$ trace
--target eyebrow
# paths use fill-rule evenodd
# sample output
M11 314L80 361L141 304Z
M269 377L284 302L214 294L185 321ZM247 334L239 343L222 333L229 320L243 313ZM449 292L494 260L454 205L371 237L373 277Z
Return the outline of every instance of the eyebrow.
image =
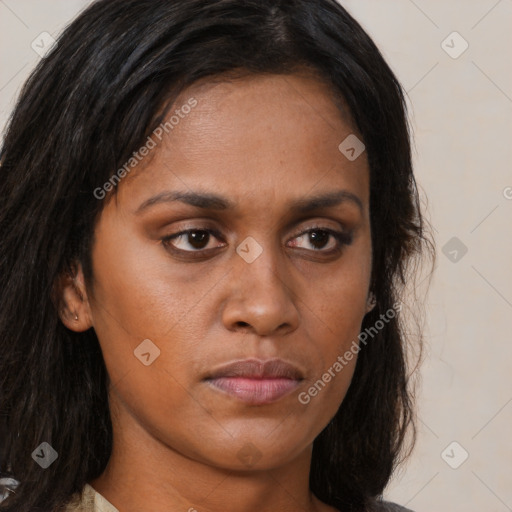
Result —
M210 193L171 191L165 191L144 201L137 209L135 213L139 214L151 207L157 204L179 201L201 209L218 210L236 209L237 204L225 197ZM291 211L295 213L302 213L337 206L346 202L350 202L356 205L362 214L364 210L363 204L359 197L352 193L346 190L339 190L335 191L316 195L309 197L300 198L290 204Z

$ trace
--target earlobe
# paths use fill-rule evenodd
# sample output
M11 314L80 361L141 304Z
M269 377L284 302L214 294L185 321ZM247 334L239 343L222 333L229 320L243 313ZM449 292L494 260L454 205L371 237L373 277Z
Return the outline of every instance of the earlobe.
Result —
M88 330L92 325L92 320L85 282L81 265L77 265L71 273L62 274L57 280L55 292L58 303L59 316L64 325L69 329L76 332L82 332Z
M368 295L367 302L366 313L371 312L369 311L373 310L377 303L377 301L374 293L372 292L371 291Z

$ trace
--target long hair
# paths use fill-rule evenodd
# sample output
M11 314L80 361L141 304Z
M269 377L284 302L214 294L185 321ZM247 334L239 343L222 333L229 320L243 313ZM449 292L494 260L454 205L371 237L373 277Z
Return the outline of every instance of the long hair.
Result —
M91 248L96 220L105 203L94 194L162 122L179 93L199 79L228 73L289 74L300 68L312 69L347 106L365 145L370 169L370 206L373 260L371 287L378 304L363 320L362 330L371 327L398 301L412 262L428 245L411 163L411 150L404 95L399 83L365 30L334 0L100 0L93 3L70 24L25 83L11 117L1 149L0 188L0 402L0 475L13 477L20 483L0 505L0 511L19 512L60 510L83 485L102 474L112 451L112 427L108 404L109 379L94 329L78 334L67 329L60 320L54 285L59 277L82 263L87 283L92 277ZM402 454L409 429L414 427L412 401L406 362L406 342L400 315L398 311L360 352L351 385L335 417L314 442L309 486L318 498L334 507L356 511L380 496ZM58 460L45 470L33 461L33 451L43 442L48 442L58 454Z

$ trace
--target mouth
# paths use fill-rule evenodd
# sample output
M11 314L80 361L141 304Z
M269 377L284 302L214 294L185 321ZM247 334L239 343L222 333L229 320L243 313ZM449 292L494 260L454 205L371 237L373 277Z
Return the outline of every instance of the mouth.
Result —
M301 371L293 365L279 359L261 361L254 359L248 359L230 363L219 368L206 377L205 381L215 389L251 405L261 405L273 403L289 394L299 386L304 377Z

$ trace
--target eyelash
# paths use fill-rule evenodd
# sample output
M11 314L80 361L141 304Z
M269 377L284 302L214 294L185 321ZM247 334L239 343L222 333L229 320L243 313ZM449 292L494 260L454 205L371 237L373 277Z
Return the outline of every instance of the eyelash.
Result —
M217 247L209 249L187 250L178 249L171 244L171 241L182 236L186 236L191 233L207 233L222 241L222 235L218 230L207 228L190 228L165 237L161 241L166 249L175 254L196 257L191 255L195 254L202 256L222 247ZM292 239L298 238L302 236L307 235L313 232L319 232L326 233L335 239L337 243L337 247L329 250L318 249L304 250L328 256L340 253L343 247L350 245L353 240L353 234L334 230L329 228L317 226L313 226L295 235Z

